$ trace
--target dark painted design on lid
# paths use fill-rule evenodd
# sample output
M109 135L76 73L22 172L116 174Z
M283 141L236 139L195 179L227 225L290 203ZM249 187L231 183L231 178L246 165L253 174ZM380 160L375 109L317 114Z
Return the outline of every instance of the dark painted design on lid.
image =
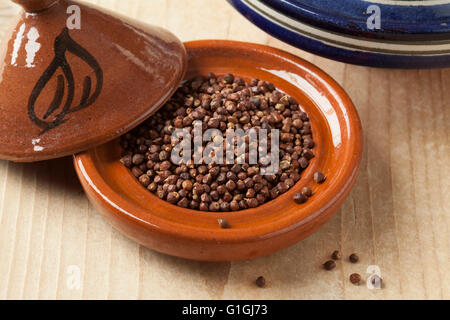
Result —
M55 57L39 79L31 93L28 103L28 115L32 122L43 129L40 135L62 124L67 121L66 117L71 113L79 111L92 105L96 100L101 92L103 84L103 72L97 60L84 48L70 37L68 28L64 28L58 37L56 37L54 44ZM91 95L92 87L92 80L90 76L85 77L83 83L83 90L81 100L78 105L73 106L75 90L75 82L72 70L66 58L66 52L72 53L87 63L92 68L96 78L96 86ZM59 68L60 68L63 74L57 76L57 87L53 99L42 118L36 115L35 108L36 101L43 90ZM65 103L63 100L67 86L67 97ZM48 118L53 115L53 120ZM54 113L59 109L59 113Z

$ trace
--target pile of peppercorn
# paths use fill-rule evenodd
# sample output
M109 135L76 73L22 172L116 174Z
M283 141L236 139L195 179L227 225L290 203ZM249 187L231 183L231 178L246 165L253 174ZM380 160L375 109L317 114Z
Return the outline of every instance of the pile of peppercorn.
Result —
M314 155L312 151L314 144L308 115L302 111L297 101L276 89L272 83L254 79L249 83L231 74L220 76L210 74L205 77L198 77L183 83L171 99L154 115L143 124L121 137L120 143L123 149L122 163L129 168L142 185L162 199L181 207L209 211L234 211L256 207L279 196L289 190L300 178L300 174L309 164ZM195 164L191 161L177 165L171 163L171 151L179 141L173 141L172 134L176 129L186 128L189 132L193 132L193 123L197 120L202 121L202 131L213 128L220 130L225 137L226 129L257 129L279 129L279 170L274 174L266 175L260 174L266 164L260 159L257 164L238 164L236 158L234 164ZM245 150L245 159L248 159L248 143ZM204 148L208 142L202 142ZM312 192L306 192L309 198Z

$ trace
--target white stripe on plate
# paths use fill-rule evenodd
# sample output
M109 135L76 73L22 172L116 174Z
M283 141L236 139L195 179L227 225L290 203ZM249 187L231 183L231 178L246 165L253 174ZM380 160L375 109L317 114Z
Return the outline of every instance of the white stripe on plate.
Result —
M363 1L371 3L384 4L388 5L407 6L430 6L446 4L450 4L450 0L427 0L409 1L405 1L385 0L363 0Z
M322 42L330 46L343 48L348 50L372 52L376 50L380 51L387 54L416 55L446 55L450 50L450 43L440 44L425 43L421 44L414 43L404 44L375 41L346 37L342 35L328 32L324 30L318 29L281 14L270 7L262 3L258 0L240 0L244 3L251 9L257 9L259 14L276 24L291 31ZM320 39L314 39L315 35ZM436 51L446 51L442 52L436 53ZM391 51L389 52L383 52L384 51Z

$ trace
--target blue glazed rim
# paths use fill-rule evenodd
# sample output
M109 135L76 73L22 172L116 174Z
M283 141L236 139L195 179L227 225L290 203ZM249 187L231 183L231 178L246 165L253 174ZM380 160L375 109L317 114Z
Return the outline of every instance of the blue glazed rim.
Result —
M353 64L385 68L403 68L407 69L416 68L437 68L450 67L450 51L444 51L437 54L419 53L412 54L406 51L404 54L398 53L377 52L366 48L347 48L331 43L326 43L322 41L297 32L286 27L269 17L256 11L252 7L248 6L248 0L228 0L241 14L257 26L268 33L281 40L301 49L306 50L312 53L335 60Z
M288 16L331 31L370 38L388 39L398 41L409 41L450 40L450 0L407 1L403 0L338 0L262 0L260 1ZM370 15L368 8L372 5L378 6L381 14L381 28L377 30L368 30L367 25L367 20Z

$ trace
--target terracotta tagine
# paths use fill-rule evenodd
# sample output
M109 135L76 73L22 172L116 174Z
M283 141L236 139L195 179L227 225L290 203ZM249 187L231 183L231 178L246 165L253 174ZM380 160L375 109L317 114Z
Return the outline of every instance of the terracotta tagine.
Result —
M0 159L24 162L38 161L73 154L111 140L139 124L160 107L172 94L184 76L186 65L186 54L184 46L174 35L158 27L142 25L78 2L63 0L13 0L24 9L16 19L8 36L2 43L0 51Z
M354 185L361 164L363 145L361 123L353 103L341 87L327 74L307 61L286 52L266 46L242 42L215 40L204 40L185 43L188 53L188 67L186 79L212 72L218 75L231 73L247 81L256 78L271 82L279 89L297 100L310 117L315 144L314 151L315 155L297 183L288 191L275 199L255 208L231 212L207 212L182 208L159 198L147 190L120 161L122 150L118 139L81 153L74 157L75 168L86 194L95 208L115 227L126 235L145 246L167 254L190 259L208 261L225 261L249 259L272 253L295 243L315 232L336 213ZM305 186L311 188L314 194L305 204L296 204L292 198ZM323 184L314 183L313 175L318 171L327 175ZM232 228L223 229L219 226L218 219L226 219Z

